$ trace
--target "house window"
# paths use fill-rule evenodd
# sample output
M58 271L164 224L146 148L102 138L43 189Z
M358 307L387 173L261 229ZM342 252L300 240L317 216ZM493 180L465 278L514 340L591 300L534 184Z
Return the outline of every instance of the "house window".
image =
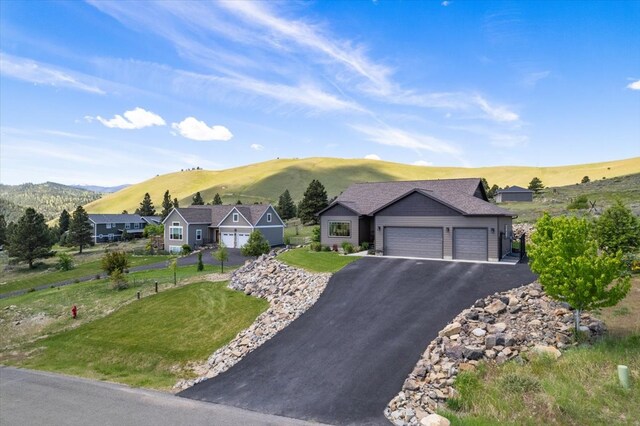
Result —
M130 225L132 225L130 223L126 223L125 225L125 229L130 229Z
M140 224L138 223L134 223L134 227L135 229L139 229L140 228Z
M182 240L183 238L183 227L181 226L173 226L169 227L169 239L172 240Z
M329 237L349 237L351 236L350 232L351 222L347 221L329 221L328 225L329 227Z
M233 222L239 222L239 215L238 213L234 213L233 216Z
M271 213L267 213L267 222L271 222L272 220L272 215Z
M202 240L202 230L200 229L196 229L196 240Z
M107 223L106 225L106 229L111 229L112 225L111 223Z

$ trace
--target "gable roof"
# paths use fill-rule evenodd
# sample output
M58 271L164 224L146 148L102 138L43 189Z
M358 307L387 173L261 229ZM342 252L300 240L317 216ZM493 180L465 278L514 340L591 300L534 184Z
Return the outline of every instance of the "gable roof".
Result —
M175 209L183 218L187 223L194 224L200 224L205 223L211 226L217 227L233 210L237 210L252 226L255 226L266 211L272 205L268 204L265 205L260 204L256 205L201 205Z
M517 186L512 186L506 189L498 190L497 193L512 192L521 192L530 193L534 192L528 189Z
M175 208L174 210L178 212L185 221L190 224L207 224L211 223L211 213L208 209L198 208L188 207L190 208ZM212 207L210 206L204 206L207 207Z
M140 215L134 214L88 214L89 220L97 224L112 223L147 223Z
M474 195L481 184L481 180L477 178L467 178L463 179L453 179L410 181L384 182L354 184L347 188L327 209L323 210L319 214L339 203L361 215L371 216L386 207L416 191L466 215L514 216L511 212L479 198Z

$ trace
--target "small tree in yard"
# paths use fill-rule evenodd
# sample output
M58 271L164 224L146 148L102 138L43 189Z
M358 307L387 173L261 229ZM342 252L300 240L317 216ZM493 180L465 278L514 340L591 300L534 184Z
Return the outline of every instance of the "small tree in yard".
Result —
M539 275L539 280L547 294L554 299L568 303L574 309L575 321L575 331L579 331L581 311L613 306L625 297L630 288L629 276L623 276L624 268L621 251L613 255L605 253L599 254L597 243L592 237L591 227L587 220L574 217L560 217L552 218L546 213L536 222L536 229L532 236L532 243L528 250L531 270Z
M72 257L67 253L61 252L63 253L58 253L57 258L58 256L58 263L57 265L59 270L64 271L68 271L74 268Z
M111 285L113 290L123 290L128 288L128 280L126 274L116 269L110 276Z
M224 262L228 261L228 251L226 247L223 243L221 243L216 251L212 253L212 255L216 260L220 262L221 267L221 271L223 274L224 270Z
M528 188L528 189L532 191L536 194L540 193L543 188L544 190L544 186L542 182L538 177L534 177L530 182Z
M24 214L15 225L9 227L10 230L7 235L8 245L7 250L10 257L14 257L19 261L24 261L28 262L29 268L33 268L33 264L34 260L51 256L50 250L53 244L50 234L43 215L37 212L32 208L27 208Z
M304 198L300 203L298 209L298 215L303 224L308 223L318 224L318 218L315 214L329 205L328 204L327 194L324 186L319 181L314 179L309 185L304 194Z
M241 248L241 252L243 256L253 256L257 257L270 251L270 246L268 242L260 231L254 230L250 235L247 243Z
M320 243L321 241L321 231L320 226L315 226L312 228L311 237L311 241L314 242Z
M174 286L177 285L177 267L178 267L177 263L177 259L174 259L169 262L169 269L173 272Z
M601 249L609 253L617 253L620 249L623 253L633 253L637 251L640 246L640 220L618 199L612 206L605 210L601 216L595 223L594 233L599 245Z
M116 271L123 273L129 266L129 260L126 252L122 251L115 251L111 252L107 252L102 259L102 268L108 275L112 275Z
M74 212L70 220L68 242L79 247L79 253L82 253L83 247L92 243L92 238L91 236L93 229L89 221L89 216L82 206L78 206Z
M204 270L204 265L202 259L202 254L201 250L198 254L197 271L199 272Z

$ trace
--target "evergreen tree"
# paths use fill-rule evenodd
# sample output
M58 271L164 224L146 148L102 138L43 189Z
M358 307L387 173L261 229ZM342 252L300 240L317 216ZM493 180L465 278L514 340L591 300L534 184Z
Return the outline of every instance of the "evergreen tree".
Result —
M536 194L538 194L543 188L544 190L544 186L542 182L539 178L535 177L534 177L529 184L528 189L532 191Z
M490 189L489 183L488 183L487 179L483 177L481 180L483 187L485 191L486 194Z
M588 183L590 182L590 178L588 176L584 176L581 181L582 184Z
M212 205L222 205L223 203L221 198L219 194L220 193L216 193L213 199Z
M161 217L163 221L168 215L173 207L173 203L168 189L164 194L162 205L162 208Z
M236 205L242 205L242 204L241 200L238 199L236 203Z
M53 244L50 237L49 229L42 214L38 213L32 208L27 208L24 214L15 225L10 227L11 231L8 237L9 241L8 250L9 256L16 258L20 261L24 261L28 262L29 268L33 268L33 264L34 260L47 257L51 255L51 248Z
M270 245L262 233L258 230L254 230L250 235L248 241L245 245L241 247L241 252L243 256L259 256L268 253L270 249Z
M280 195L277 208L277 211L281 218L281 219L286 220L293 218L296 214L296 207L289 193L288 189L286 189L283 194Z
M601 249L611 254L616 254L619 250L623 253L635 253L640 246L640 220L618 199L611 207L607 208L595 223L594 232L596 238Z
M199 191L192 197L192 205L204 205L204 201Z
M155 208L151 200L150 194L149 193L145 193L144 197L141 203L140 202L140 207L136 210L136 214L143 216L153 216L157 213L156 212Z
M6 221L4 215L0 215L0 245L4 245L7 241L7 226Z
M179 203L177 198L174 198L173 203L173 207L175 208L179 208Z
M79 246L79 253L82 253L83 247L92 243L92 233L93 229L87 213L82 206L78 206L74 212L71 219L69 229L69 241L71 244Z
M60 215L58 223L60 235L65 233L69 228L70 219L70 215L66 209L64 209Z
M314 179L309 185L299 206L298 214L303 224L308 223L318 224L318 219L316 213L328 206L327 194L325 188L319 181Z
M489 190L487 193L487 197L490 199L494 199L496 195L498 190L500 189L498 185L496 184L494 184Z
M128 214L128 212L125 208L125 210L123 210L121 214L125 214L124 215Z

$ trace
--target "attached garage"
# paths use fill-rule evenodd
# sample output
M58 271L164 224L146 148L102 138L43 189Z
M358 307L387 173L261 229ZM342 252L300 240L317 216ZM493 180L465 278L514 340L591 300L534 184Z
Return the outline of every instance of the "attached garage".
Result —
M223 233L225 232L221 233L222 242L226 247L233 248L235 247L235 237L234 233Z
M453 233L453 259L470 260L475 260L486 261L488 258L488 232L487 228L454 228Z
M424 258L443 258L443 233L442 228L414 227L384 227L384 255L393 256L413 257Z
M237 248L239 248L243 246L248 242L250 234L246 233L238 233L237 236Z

